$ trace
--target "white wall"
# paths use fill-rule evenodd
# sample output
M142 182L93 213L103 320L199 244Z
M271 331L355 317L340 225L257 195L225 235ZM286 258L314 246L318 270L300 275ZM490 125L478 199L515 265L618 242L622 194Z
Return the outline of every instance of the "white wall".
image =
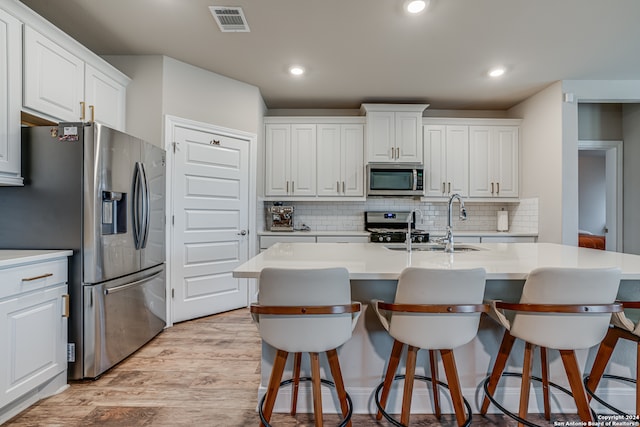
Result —
M605 152L601 150L579 150L579 229L583 230L599 235L603 235L606 224L606 172Z
M562 131L562 87L560 81L548 87L509 110L509 116L523 118L521 129L521 181L520 198L537 198L539 203L539 212L538 241L545 242L562 243L563 150L562 145L563 138ZM575 192L577 198L577 186Z
M163 137L162 84L162 55L149 55L131 56L119 55L117 56L105 56L104 59L133 79L127 88L127 99L126 132L150 142L161 147L164 145Z
M163 57L163 113L166 114L256 134L260 134L262 127L262 116L266 109L259 90L256 86L237 81L168 57Z

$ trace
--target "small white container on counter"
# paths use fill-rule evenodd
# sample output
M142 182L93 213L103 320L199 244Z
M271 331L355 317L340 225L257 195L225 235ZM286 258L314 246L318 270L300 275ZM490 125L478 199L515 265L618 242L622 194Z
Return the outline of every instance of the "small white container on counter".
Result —
M504 210L502 210L497 212L497 231L508 231L509 226L508 223L508 211Z

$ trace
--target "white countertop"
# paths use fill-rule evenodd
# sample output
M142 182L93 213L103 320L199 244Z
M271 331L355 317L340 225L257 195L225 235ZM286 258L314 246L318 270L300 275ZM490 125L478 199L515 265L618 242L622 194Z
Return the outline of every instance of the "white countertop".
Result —
M441 252L421 251L408 252L391 250L378 243L278 243L235 269L233 273L233 277L250 278L258 278L261 270L266 267L289 268L311 268L344 267L349 270L350 278L356 280L397 280L402 269L408 266L431 268L469 268L482 267L486 269L488 280L500 280L505 279L524 280L532 269L539 267L575 267L580 268L621 267L623 280L640 280L640 255L625 254L549 243L499 243L469 244L460 246L472 246L482 250L449 254Z
M49 260L58 258L71 256L74 251L68 250L0 250L0 268L12 267L16 265Z

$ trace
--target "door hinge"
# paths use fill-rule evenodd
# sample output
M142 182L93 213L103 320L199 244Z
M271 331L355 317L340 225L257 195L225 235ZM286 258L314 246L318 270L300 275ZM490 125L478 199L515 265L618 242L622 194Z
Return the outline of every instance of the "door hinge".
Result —
M67 343L67 362L75 362L75 343Z
M171 291L171 297L172 299L175 298L175 288L172 288Z

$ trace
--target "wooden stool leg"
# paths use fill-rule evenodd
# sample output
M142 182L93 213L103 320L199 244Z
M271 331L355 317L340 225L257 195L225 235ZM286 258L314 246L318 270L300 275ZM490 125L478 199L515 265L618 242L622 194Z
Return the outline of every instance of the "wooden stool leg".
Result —
M291 409L290 414L295 417L297 410L297 401L298 395L300 374L301 358L302 354L299 352L294 354L294 360L293 379L292 390Z
M434 407L434 413L437 419L441 419L441 411L439 402L438 383L438 375L437 358L437 354L435 350L429 350L430 366L431 375L432 381L432 387Z
M541 370L542 382L543 393L544 415L546 420L550 421L551 416L550 413L549 380L548 365L547 351L546 347L540 347L541 366Z
M406 367L404 389L401 416L401 424L405 425L409 425L411 401L412 397L414 379L417 355L419 348L409 345L408 347Z
M525 347L523 367L519 409L519 417L525 419L527 418L529 400L531 381L531 370L533 355L533 344L526 342ZM524 423L518 423L518 427L524 427Z
M317 353L310 353L311 365L312 386L313 396L314 415L315 421L315 426L322 427L323 423L322 414L322 405L320 373L319 354Z
M404 344L398 340L394 340L394 342L385 376L383 387L380 400L380 403L383 408L386 408L387 401L390 391L393 380L400 361L400 358ZM376 420L381 420L383 416L381 411L379 409L376 416Z
M494 365L487 387L490 394L493 395L497 387L498 382L506 365L510 353L516 338L507 331L505 331ZM490 401L487 396L485 396L480 411L481 414L486 414L490 403Z
M587 382L587 388L592 391L595 392L607 366L619 338L618 331L615 327L610 327L608 330L606 335L599 347ZM589 395L588 400L592 399Z
M464 425L466 419L462 393L454 357L453 350L440 350L449 388L458 426Z
M269 422L271 417L285 365L287 360L288 352L281 350L277 350L266 394L265 403L263 410L263 415L267 422ZM261 421L260 426L264 427L264 425Z
M347 401L347 395L344 384L338 357L336 349L331 350L327 351L327 355L330 368L331 372L336 388L337 393L341 407L343 417L346 417L349 409ZM351 427L351 420L346 425L349 427Z
M590 409L585 388L583 384L581 375L574 350L560 350L560 353L563 363L576 404L580 419L585 422L594 421Z

